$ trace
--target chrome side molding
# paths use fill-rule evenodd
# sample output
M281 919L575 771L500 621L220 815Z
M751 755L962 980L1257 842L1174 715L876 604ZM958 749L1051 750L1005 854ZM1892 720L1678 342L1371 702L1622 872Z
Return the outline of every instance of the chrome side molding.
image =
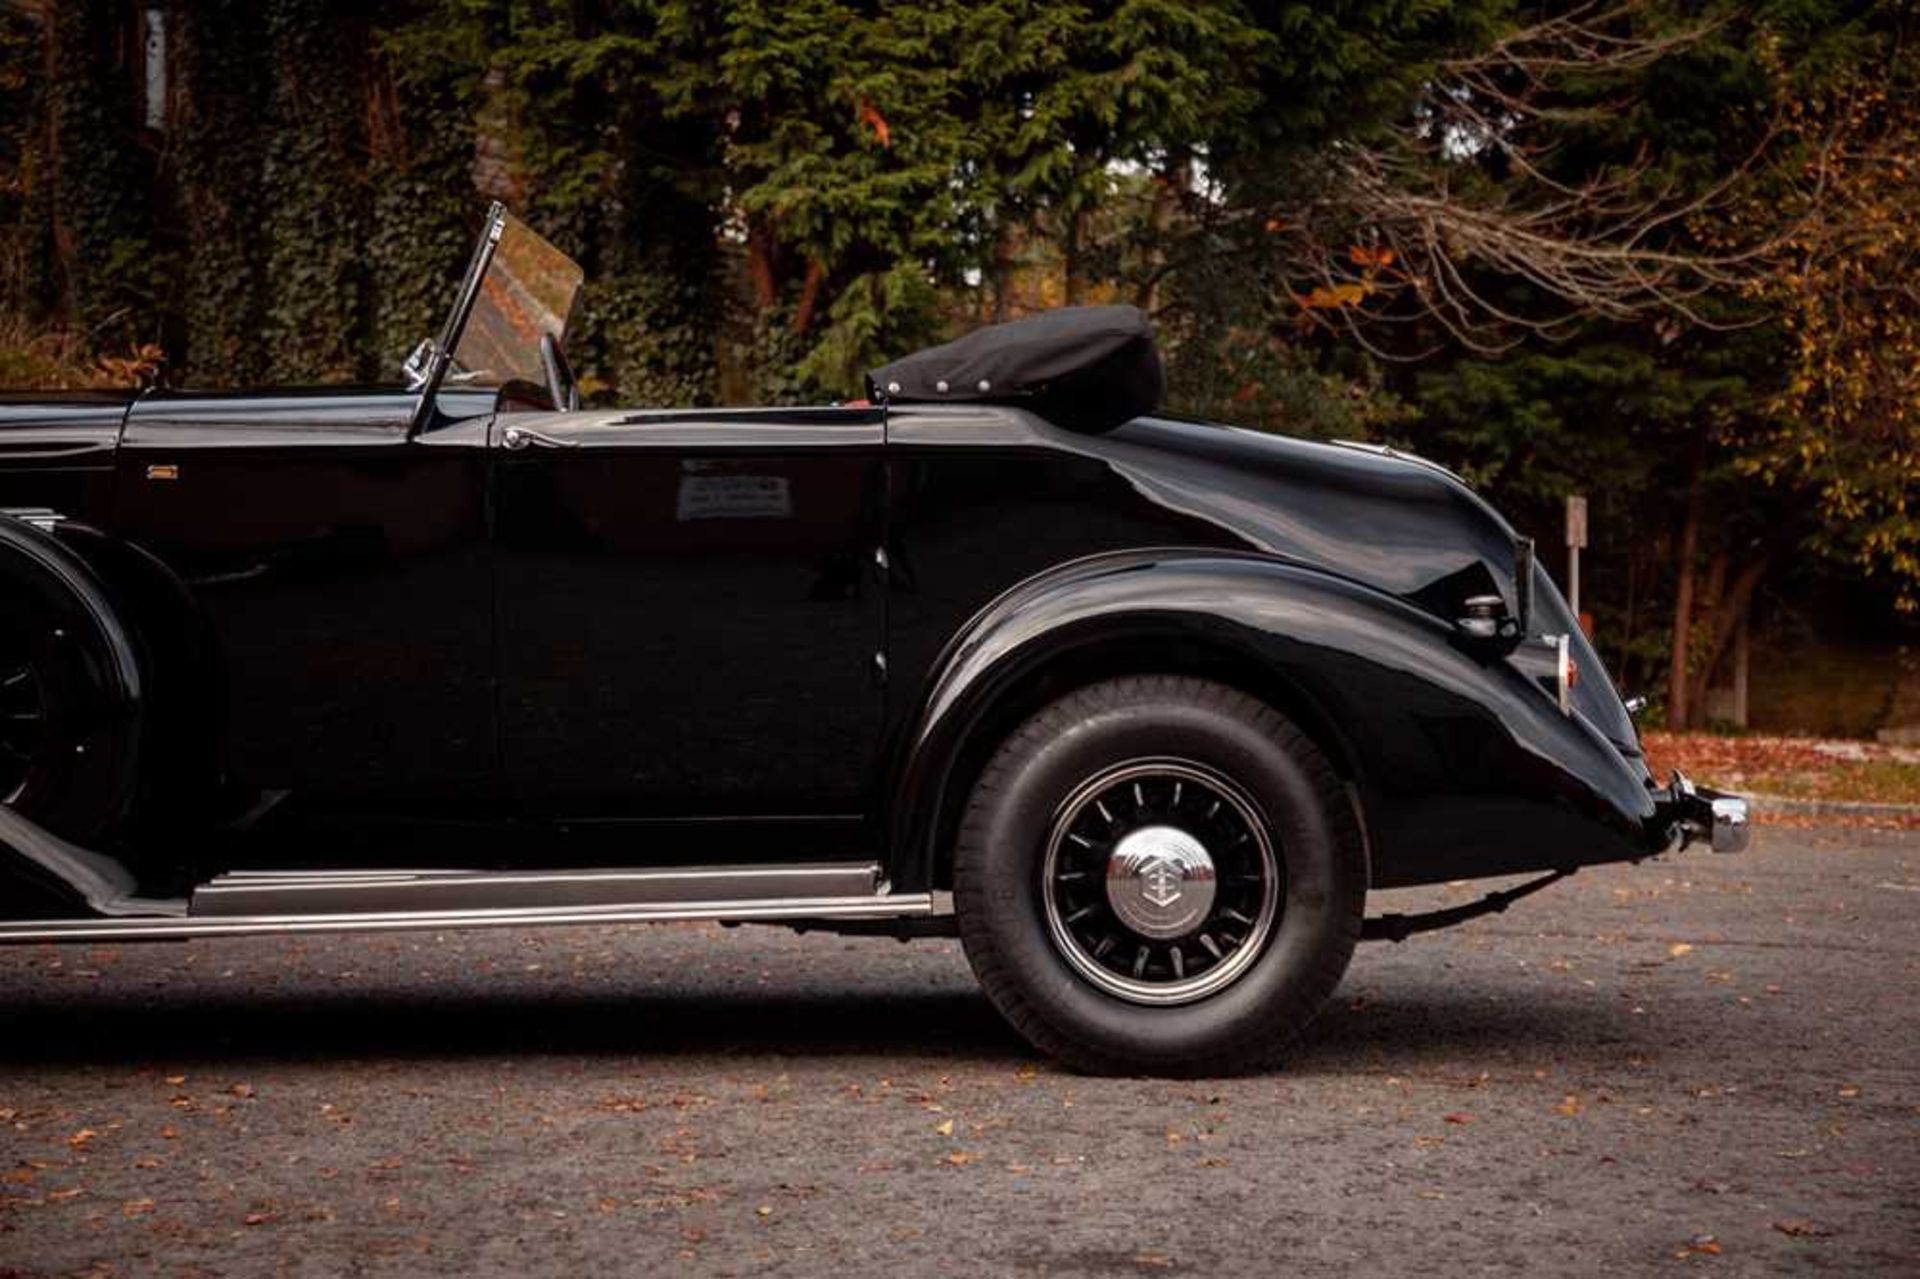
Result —
M193 917L487 912L495 910L565 910L729 902L778 902L799 899L872 899L881 889L881 870L877 863L848 863L506 871L418 870L242 870L221 875L193 891L189 913Z
M331 913L302 915L156 916L69 920L0 922L0 943L114 942L279 934L624 924L674 921L769 922L913 918L934 915L932 895L921 893L763 900L713 900L655 904L631 903L595 906Z

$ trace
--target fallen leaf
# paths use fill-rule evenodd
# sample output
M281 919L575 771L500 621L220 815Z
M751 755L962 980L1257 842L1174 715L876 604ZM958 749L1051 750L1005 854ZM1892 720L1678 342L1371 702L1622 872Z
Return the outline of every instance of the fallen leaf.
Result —
M761 1204L755 1210L757 1216L764 1218L771 1217L773 1210L771 1205Z
M159 1134L163 1140L173 1140L177 1139L179 1135L177 1130L171 1126L163 1126Z
M173 1075L165 1077L164 1082L173 1086L178 1086L186 1083L187 1075Z
M149 1214L155 1211L156 1205L155 1201L149 1198L126 1201L123 1205L123 1215L129 1218Z
M1173 1266L1173 1258L1169 1254L1158 1252L1137 1252L1132 1258L1132 1264L1141 1268L1167 1269Z
M47 1197L49 1201L66 1201L77 1197L83 1194L84 1190L78 1187L73 1187L50 1192Z
M937 1134L943 1136L951 1136L954 1131L954 1120L948 1119L933 1127L933 1131Z
M963 1167L977 1160L978 1156L972 1152L962 1151L956 1151L946 1156L945 1161L954 1167Z
M1860 1093L1860 1089L1856 1086L1844 1086L1837 1091L1840 1097L1849 1099L1858 1097Z
M1833 1229L1805 1219L1774 1221L1771 1226L1774 1230L1791 1237L1828 1237L1835 1233Z
M1562 1103L1554 1108L1555 1113L1565 1116L1571 1117L1579 1115L1582 1109L1580 1101L1576 1094L1567 1094Z
M1458 1125L1465 1125L1474 1122L1469 1114L1462 1112L1444 1114L1443 1118L1446 1123Z
M22 1166L14 1168L4 1174L0 1174L0 1183L21 1185L30 1184L37 1178L37 1172L34 1168Z
M227 1091L233 1096L243 1099L249 1099L255 1096L255 1088L249 1083L235 1083Z
M254 1212L246 1215L243 1220L244 1224L250 1227L263 1225L272 1222L275 1218L275 1214L270 1212Z
M1694 948L1690 943L1675 943L1669 947L1669 956L1673 958L1681 958L1691 953Z
M82 1128L67 1138L67 1144L75 1150L83 1148L98 1135L95 1131L89 1128Z
M1696 1237L1674 1251L1674 1258L1683 1259L1696 1255L1721 1255L1723 1248L1713 1235L1701 1235Z

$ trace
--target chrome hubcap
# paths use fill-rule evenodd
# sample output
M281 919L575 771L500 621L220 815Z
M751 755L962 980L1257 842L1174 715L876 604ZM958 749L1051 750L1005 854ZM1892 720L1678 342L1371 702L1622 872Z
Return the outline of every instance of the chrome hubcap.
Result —
M1250 968L1272 936L1281 903L1281 873L1264 820L1250 798L1227 777L1189 760L1135 760L1104 770L1075 790L1056 812L1043 865L1043 897L1049 929L1057 948L1079 974L1107 993L1139 1004L1189 1003L1223 989Z
M1216 893L1214 864L1201 842L1175 826L1145 826L1123 837L1115 845L1107 864L1106 889L1109 905L1121 923L1144 938L1166 940L1184 936L1208 916Z

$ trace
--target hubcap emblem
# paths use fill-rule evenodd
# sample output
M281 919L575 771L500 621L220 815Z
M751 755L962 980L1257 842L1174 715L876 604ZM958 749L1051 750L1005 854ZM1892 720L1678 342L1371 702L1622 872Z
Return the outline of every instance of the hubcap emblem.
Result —
M1199 925L1210 912L1216 892L1215 864L1200 841L1186 831L1173 826L1157 825L1139 828L1118 841L1109 857L1106 876L1107 897L1115 914L1129 928L1143 937L1160 940L1182 937Z
M1179 868L1157 854L1152 856L1141 872L1142 879L1141 894L1145 901L1154 907L1163 909L1170 906L1182 896L1180 885L1182 878Z

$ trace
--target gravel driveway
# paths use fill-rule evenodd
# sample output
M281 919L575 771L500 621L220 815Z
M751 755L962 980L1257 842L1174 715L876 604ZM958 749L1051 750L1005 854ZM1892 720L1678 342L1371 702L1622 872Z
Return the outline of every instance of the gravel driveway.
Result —
M1300 1273L1418 1267L1504 1272L1920 1273L1920 833L1766 828L1750 854L1589 871L1495 918L1398 946L1366 946L1309 1044L1283 1073L1203 1083L1080 1079L1032 1056L976 993L957 943L849 939L705 926L238 940L166 946L0 950L0 1273L646 1273L672 1266L714 1273ZM1381 903L1397 910L1469 895L1457 888Z

